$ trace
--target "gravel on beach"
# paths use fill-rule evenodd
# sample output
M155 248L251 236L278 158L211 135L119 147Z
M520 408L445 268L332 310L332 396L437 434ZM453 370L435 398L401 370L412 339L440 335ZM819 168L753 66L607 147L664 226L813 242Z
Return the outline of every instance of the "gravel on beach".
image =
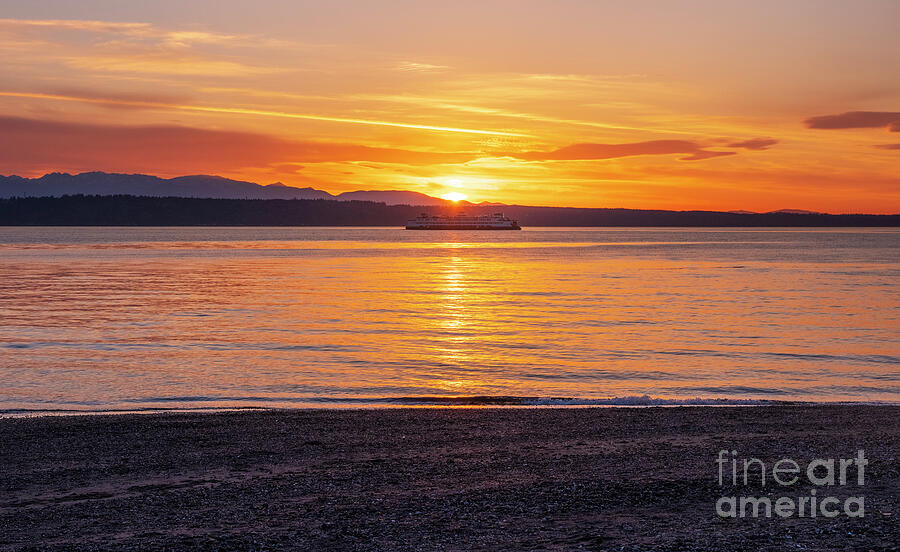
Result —
M900 550L900 406L831 405L825 406L594 408L406 408L52 416L0 419L0 550L14 550L628 550ZM737 451L738 462L753 456L770 467L783 457L804 466L813 459L850 459L865 450L865 484L858 487L854 465L846 485L814 487L804 476L794 486L762 485L751 475L750 485L731 486L729 464L725 464L726 484L719 486L719 451ZM865 516L807 517L719 517L715 509L721 496L808 497L815 488L819 498L864 496Z

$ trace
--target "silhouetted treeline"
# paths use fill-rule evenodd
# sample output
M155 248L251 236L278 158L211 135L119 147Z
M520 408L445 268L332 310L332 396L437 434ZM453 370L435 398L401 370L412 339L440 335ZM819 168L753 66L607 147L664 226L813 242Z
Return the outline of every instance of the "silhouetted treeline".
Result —
M0 199L0 225L97 226L401 226L422 212L437 214L452 214L453 208L441 206L426 207L354 201L310 200L251 200L178 198L174 197L100 196L73 195L58 197ZM680 226L685 227L730 226L900 226L900 215L837 215L784 213L746 214L706 211L682 211L467 205L458 209L469 214L483 214L501 211L525 226Z

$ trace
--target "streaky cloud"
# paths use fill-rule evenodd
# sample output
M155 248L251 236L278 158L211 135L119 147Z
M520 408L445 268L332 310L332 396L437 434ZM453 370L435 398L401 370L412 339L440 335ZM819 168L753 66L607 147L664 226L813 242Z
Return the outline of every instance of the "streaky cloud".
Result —
M737 152L727 151L716 151L700 150L688 156L679 158L682 161L696 161L713 158L735 155L737 154Z
M896 143L892 144L883 144L875 145L874 147L879 149L890 150L900 150L900 143Z
M754 138L756 139L751 139L727 144L727 147L738 148L742 148L752 150L766 150L779 143L779 140L770 138Z
M464 162L474 156L470 153L447 153L371 147L356 144L291 140L254 133L206 129L178 126L124 126L50 121L13 117L0 117L0 164L4 169L33 173L48 168L72 170L157 171L164 167L166 172L198 172L236 170L251 167L269 167L285 163L372 162L417 165Z
M366 119L350 118L257 109L215 106L186 105L143 101L127 101L121 100L115 101L108 98L100 98L76 96L70 96L58 94L6 91L0 91L0 97L16 97L90 103L107 105L114 103L125 106L152 109L163 109L196 112L232 114L321 121L351 124L395 127L419 130L498 136L523 137L530 135L520 133L452 127L426 125Z
M809 129L843 129L888 127L891 132L900 132L900 112L851 111L840 114L819 116L808 118L804 122Z
M26 19L0 18L0 28L40 29L77 31L123 35L141 38L153 38L160 39L165 46L174 47L186 46L195 43L221 43L232 42L243 37L236 35L194 30L169 30L161 29L148 22L132 22L70 19Z
M695 161L717 157L736 155L734 151L721 151L709 150L697 142L685 140L655 140L651 141L617 144L583 143L568 146L550 151L531 151L519 153L507 153L502 155L529 161L597 160L647 155L688 154L679 159L685 161Z
M103 91L97 91L74 88L59 88L48 93L53 95L67 97L80 98L110 109L127 109L132 110L153 109L152 104L184 104L192 99L186 95L180 95L161 93L151 91L135 92Z
M153 28L151 24L143 22L125 22L90 20L78 20L48 19L44 20L28 19L0 18L0 27L29 27L58 28L87 31L121 33L137 32L142 34L150 32Z

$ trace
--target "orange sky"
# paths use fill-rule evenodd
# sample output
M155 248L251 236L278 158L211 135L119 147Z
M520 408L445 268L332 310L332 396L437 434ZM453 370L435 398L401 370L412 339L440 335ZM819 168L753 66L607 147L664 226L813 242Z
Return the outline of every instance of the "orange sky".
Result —
M899 213L900 201L900 1L617 2L585 1L334 2L205 0L138 3L107 0L0 2L0 172L31 177L54 171L142 172L167 177L188 174L214 174L266 184L276 182L337 192L361 189L408 189L439 196L456 190L472 200L541 205L725 210L798 208L834 212Z

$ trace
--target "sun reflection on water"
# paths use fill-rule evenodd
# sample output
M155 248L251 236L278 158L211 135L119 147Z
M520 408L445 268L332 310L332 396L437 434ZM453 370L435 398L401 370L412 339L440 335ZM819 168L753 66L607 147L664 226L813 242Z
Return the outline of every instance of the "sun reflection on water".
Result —
M896 301L896 241L879 238L886 245L865 257L818 261L857 252L833 244L852 237L829 238L827 254L816 253L820 238L805 232L777 234L788 246L772 245L771 233L718 234L697 246L698 233L660 230L642 233L641 245L618 246L638 231L523 232L515 237L450 234L429 235L430 243L412 243L402 230L364 231L389 236L362 247L362 231L341 242L349 230L302 230L331 239L283 242L238 238L219 249L221 230L207 229L212 239L190 244L176 229L167 247L156 234L137 249L137 241L57 249L0 248L0 294L5 300L0 344L7 368L0 366L2 393L10 405L72 405L181 406L294 404L307 398L499 395L594 397L644 395L684 397L733 395L775 398L890 399L897 363L896 322L884 305Z

